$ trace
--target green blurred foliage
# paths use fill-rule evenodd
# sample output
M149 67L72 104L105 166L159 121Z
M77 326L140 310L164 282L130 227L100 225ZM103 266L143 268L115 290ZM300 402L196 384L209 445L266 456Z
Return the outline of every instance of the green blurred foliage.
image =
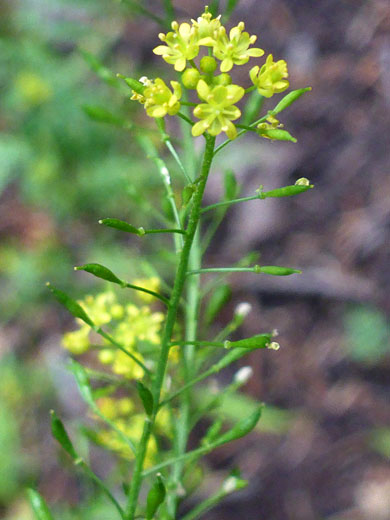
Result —
M390 327L387 319L385 315L380 309L369 306L357 306L347 310L344 319L344 323L348 352L351 358L356 361L367 364L374 364L379 362L386 356L390 355Z

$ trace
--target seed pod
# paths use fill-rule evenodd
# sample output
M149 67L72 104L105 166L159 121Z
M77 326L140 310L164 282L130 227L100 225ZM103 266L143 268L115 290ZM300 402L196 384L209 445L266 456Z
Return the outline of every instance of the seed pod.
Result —
M30 504L32 508L36 518L36 520L54 520L54 519L44 499L38 492L33 489L29 488L27 492Z
M287 141L293 142L296 143L297 139L291 135L288 131L282 129L274 128L267 128L263 129L259 129L258 132L261 137L264 137L272 140Z
M78 456L69 437L61 420L59 419L54 410L51 410L51 429L53 437L55 438L62 447L74 460L78 458Z
M233 428L224 434L215 442L216 447L240 438L248 434L254 429L258 422L260 418L263 406L261 405L248 417L239 421Z
M113 218L105 218L107 219L103 219L99 220L99 224L102 224L108 227L110 227L129 233L140 235L144 234L140 229L133 226L121 220Z
M121 74L117 74L116 76L124 80L129 87L137 93L142 95L145 89L145 85L144 85L139 81L132 78L126 77L125 76Z
M146 520L152 520L155 514L160 506L163 502L166 495L166 491L165 486L161 474L158 473L156 476L156 479L149 492L147 497L146 514Z
M255 272L258 273L262 273L277 276L287 276L293 274L301 274L302 271L295 269L285 267L277 266L255 266Z
M66 307L69 312L75 317L80 319L86 323L93 328L95 327L94 324L82 307L74 300L68 296L63 292L57 289L48 282L47 281L47 286L52 293L59 302Z
M223 420L219 418L218 418L208 429L204 437L202 438L201 443L202 445L206 445L211 443L215 440L219 433L221 429L223 424Z
M262 199L269 198L279 198L283 197L292 196L305 192L314 187L313 185L293 184L295 185L284 186L286 187L279 188L265 192L261 192L258 196Z
M110 282L121 285L122 286L126 284L107 268L99 264L95 263L89 263L91 264L86 264L82 266L78 266L73 269L78 270L76 271L82 270L90 273L97 277Z
M272 338L272 334L266 333L268 334L262 334L256 335L252 337L236 341L225 341L226 348L232 349L239 348L253 349L262 348L266 348Z
M288 107L298 99L306 92L311 91L311 87L306 87L308 88L304 88L292 91L282 98L282 99L271 112L274 116L275 115L279 113Z
M143 404L145 411L149 417L153 412L154 402L153 397L151 392L141 381L137 381L136 385L139 396Z
M211 296L205 311L205 319L206 325L210 325L218 314L229 300L230 300L232 293L231 289L229 285L225 284L225 285L218 286Z

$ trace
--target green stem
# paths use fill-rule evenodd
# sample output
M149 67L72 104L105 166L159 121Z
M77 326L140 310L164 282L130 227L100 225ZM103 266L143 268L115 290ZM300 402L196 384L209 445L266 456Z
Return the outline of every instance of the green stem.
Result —
M209 268L199 269L187 272L187 275L195 275L209 273L220 273L241 272L249 272L256 273L258 272L258 268L254 267L250 268L243 267L239 267L233 268L235 267L219 268Z
M137 454L129 492L128 502L126 512L126 520L134 520L138 498L142 482L143 476L142 472L148 443L159 407L160 397L165 375L172 335L183 290L185 283L191 249L200 218L201 205L214 153L215 138L206 134L206 144L201 172L200 179L193 197L193 204L188 224L184 243L176 273L175 280L162 338L160 356L156 370L156 374L152 385L153 405L153 410L150 420L146 421L144 427L143 434L138 446Z
M169 229L163 228L161 229L154 229L144 230L144 233L142 234L149 234L168 233L176 233L184 235L186 234L186 231L181 229Z
M191 183L191 179L188 174L183 164L172 143L169 135L166 131L165 126L165 120L162 118L158 118L156 121L161 137L163 141L181 170L185 177L188 183Z
M172 341L171 346L185 346L189 345L190 346L211 347L224 347L224 345L222 342L202 341L191 340L187 340L185 341L173 342Z
M166 23L163 19L156 15L151 11L144 7L139 2L132 0L122 0L123 3L146 17L151 19L163 27L166 27Z
M208 498L203 501L183 517L182 516L181 520L194 520L198 518L215 506L227 495L226 491L220 490L215 494Z
M136 285L131 284L126 282L123 286L124 287L129 288L142 292L146 293L158 299L168 306L169 305L169 301L167 298L156 292Z
M163 0L163 4L165 11L167 23L169 25L173 20L175 16L175 13L174 8L172 2L172 0Z
M233 205L238 203L260 199L259 195L253 195L255 196L250 196L231 200L227 201L223 201L204 207L201 212L202 214L208 211L221 207Z
M180 112L178 112L177 115L179 117L185 121L192 126L195 124L191 119L182 113Z
M257 86L253 85L252 86L246 89L245 88L245 93L249 93L256 89L256 87Z
M269 116L272 115L272 111L269 111L266 115L261 118L250 124L248 128L252 131L258 124L263 122L266 121ZM230 143L233 141L231 139L227 139L220 145L215 149L214 154L215 155ZM242 136L243 135L250 130L244 129L239 132L238 133L235 139L235 140Z

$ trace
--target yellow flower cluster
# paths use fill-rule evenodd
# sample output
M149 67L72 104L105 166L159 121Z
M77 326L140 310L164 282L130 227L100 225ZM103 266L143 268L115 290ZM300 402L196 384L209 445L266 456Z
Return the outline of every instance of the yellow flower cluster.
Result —
M244 88L234 84L229 72L236 66L244 65L252 58L263 57L263 49L251 46L256 42L257 37L246 32L243 21L229 31L221 24L220 17L214 18L206 6L205 12L196 20L192 20L192 24L172 22L172 30L166 34L160 33L158 38L164 43L154 48L154 53L160 56L177 71L182 73L182 85L187 89L195 89L201 102L194 108L193 115L200 120L193 125L192 134L197 137L205 132L215 136L223 132L231 139L236 138L237 132L234 122L242 115L240 109L235 105L245 94ZM176 115L180 110L180 101L182 93L180 82L171 81L172 91L160 77L154 80L140 78L145 88L140 92L133 92L133 98L144 104L147 114L151 117L159 118L167 115ZM262 67L254 66L250 71L250 79L254 85L246 91L256 88L261 96L269 97L288 88L288 74L286 61L282 60L275 62L270 54ZM201 52L202 47L208 49L208 55L201 57L198 65L193 61Z
M136 405L134 401L127 397L115 397L108 396L100 398L97 402L97 405L104 416L112 421L121 432L136 443L141 437L145 420L145 414L140 410L136 410ZM102 428L97 431L95 439L97 443L107 448L116 453L123 458L130 460L135 457L129 446L117 432L111 429ZM171 434L171 423L169 413L167 409L163 409L157 414L156 421L156 432L168 438ZM145 467L151 467L155 462L155 458L157 450L156 438L152 436L148 444L145 463Z
M98 326L109 324L111 337L130 353L136 356L139 361L144 362L141 345L145 345L157 349L160 342L161 325L164 318L163 313L154 311L147 305L137 306L133 304L121 305L112 291L108 291L94 296L88 296L79 302L94 323ZM144 370L128 355L105 340L102 344L99 338L86 323L77 320L80 326L77 330L66 333L63 337L63 346L72 353L76 355L82 354L94 347L98 349L98 360L105 365L109 365L112 371L129 379L140 378L144 375ZM136 284L154 290L158 289L159 282L157 278L135 280ZM142 300L149 301L149 294L140 293Z

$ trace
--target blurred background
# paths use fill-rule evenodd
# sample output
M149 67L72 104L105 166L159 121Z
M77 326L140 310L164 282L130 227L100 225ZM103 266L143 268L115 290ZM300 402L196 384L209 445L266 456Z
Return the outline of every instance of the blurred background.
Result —
M205 516L210 520L260 519L275 520L390 520L390 247L389 113L390 109L390 5L387 0L240 0L230 23L245 19L248 32L259 35L259 45L276 58L288 61L292 89L310 85L314 88L283 114L284 125L298 140L298 144L271 142L250 136L231 145L218 159L207 192L207 202L216 202L222 194L222 171L231 166L242 184L242 195L252 195L261 183L267 190L293 183L298 177L308 177L316 188L298 197L251 202L231 208L206 257L208 265L229 265L251 251L260 251L263 263L303 268L303 275L289 278L242 276L232 277L233 299L219 317L217 328L227 324L238 302L249 301L253 308L240 332L242 338L276 326L282 348L277 352L256 352L249 358L255 374L226 412L233 420L260 400L268 405L264 420L250 437L218 450L207 459L208 481L236 464L251 485ZM145 75L168 77L166 65L152 53L160 27L134 11L133 1L89 0L2 0L0 6L0 295L2 326L0 337L0 517L9 520L33 520L25 498L25 486L37 486L61 519L106 519L112 516L104 501L90 501L91 491L51 441L48 410L55 407L75 430L85 412L72 379L65 368L67 355L60 346L61 335L72 327L72 319L53 302L44 285L47 279L76 297L103 287L87 277L73 272L73 266L90 261L101 262L128 279L152 274L149 260L164 275L170 261L154 246L99 228L97 219L109 216L147 223L162 192L157 173L129 132L91 121L82 109L85 104L103 106L124 119L146 124L142 108L128 101L127 91L110 87L111 75L100 69L98 79L79 52L80 48L97 56L111 70L136 77ZM199 16L205 6L203 0L176 1L178 20ZM158 0L140 4L160 14ZM137 205L143 193L149 194L140 211Z

